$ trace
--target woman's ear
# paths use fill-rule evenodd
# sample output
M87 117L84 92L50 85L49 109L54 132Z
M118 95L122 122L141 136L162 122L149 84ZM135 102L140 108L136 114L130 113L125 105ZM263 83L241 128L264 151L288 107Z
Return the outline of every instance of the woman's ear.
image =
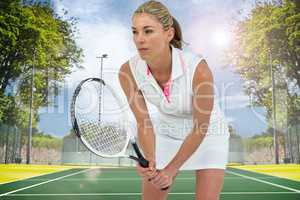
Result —
M175 34L175 29L172 27L170 27L167 31L167 36L168 42L172 42L170 41L174 38Z

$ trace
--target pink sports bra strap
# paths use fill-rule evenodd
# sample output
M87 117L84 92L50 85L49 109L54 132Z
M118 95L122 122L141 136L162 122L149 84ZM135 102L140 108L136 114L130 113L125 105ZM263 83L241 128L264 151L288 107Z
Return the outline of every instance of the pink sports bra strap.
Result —
M166 98L169 104L170 102L170 88L172 84L172 78L171 76L167 83L166 82L163 86L163 93ZM182 55L180 52L179 56L181 67L183 71L186 71L186 66L183 59ZM147 70L146 72L148 77L150 76L151 72L150 68L147 64Z

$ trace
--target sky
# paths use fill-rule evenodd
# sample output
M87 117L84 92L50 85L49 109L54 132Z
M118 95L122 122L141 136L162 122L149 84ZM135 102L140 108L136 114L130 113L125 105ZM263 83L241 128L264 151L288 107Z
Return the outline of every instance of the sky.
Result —
M61 137L67 134L71 127L69 113L70 100L75 87L82 80L88 77L98 77L100 74L100 59L97 57L103 54L108 54L108 58L104 59L104 78L117 88L120 88L117 77L120 66L137 53L134 45L132 41L131 24L131 17L134 10L145 0L54 0L52 3L57 13L62 14L64 9L68 11L68 17L72 16L78 18L76 42L83 49L84 53L83 70L74 69L61 86L60 92L59 96L54 99L56 103L56 107L50 106L39 109L40 121L38 125L39 129L46 133ZM266 129L265 114L265 109L249 107L249 97L243 94L241 77L235 73L233 68L224 64L224 51L231 42L232 32L236 19L247 16L250 10L252 4L252 0L191 0L187 1L177 0L163 0L162 3L166 5L173 16L177 19L181 26L183 33L184 41L190 44L184 48L204 56L213 72L216 86L216 92L219 103L229 122L236 129L238 133L245 137L260 133Z

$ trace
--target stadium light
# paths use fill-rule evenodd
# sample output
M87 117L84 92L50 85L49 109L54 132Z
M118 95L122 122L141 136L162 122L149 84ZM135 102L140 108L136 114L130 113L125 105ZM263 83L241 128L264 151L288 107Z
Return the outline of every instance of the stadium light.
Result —
M101 85L99 96L99 122L101 121L102 105L102 98L103 92L103 88ZM103 60L104 58L108 58L108 55L107 54L103 54L100 56L95 58L100 58L101 65L100 66L100 79L103 79Z

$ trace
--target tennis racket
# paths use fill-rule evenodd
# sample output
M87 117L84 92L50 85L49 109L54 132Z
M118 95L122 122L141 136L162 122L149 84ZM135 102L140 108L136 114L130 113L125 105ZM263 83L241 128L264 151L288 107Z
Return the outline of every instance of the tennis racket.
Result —
M89 150L95 154L102 157L109 158L124 157L132 159L139 163L142 167L146 168L149 166L149 162L143 156L136 142L134 137L130 132L128 117L124 109L124 105L118 95L112 87L104 82L104 80L97 78L87 78L79 83L79 84L76 88L72 98L71 109L71 119L73 128L76 135ZM131 144L136 155L127 155L126 152L129 143ZM164 190L169 189L167 188L169 187L161 189ZM98 95L100 91L102 95Z

